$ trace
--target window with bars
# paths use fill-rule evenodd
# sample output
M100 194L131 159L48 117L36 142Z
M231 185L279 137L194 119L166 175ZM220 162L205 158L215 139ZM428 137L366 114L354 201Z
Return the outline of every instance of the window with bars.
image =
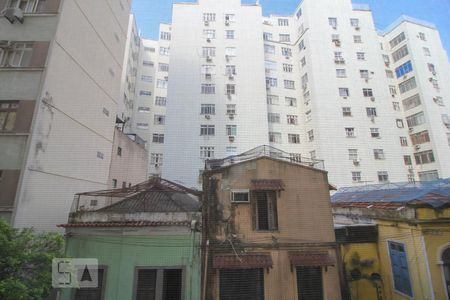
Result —
M355 137L355 129L353 128L345 128L345 132L347 137Z
M342 97L348 97L349 95L349 89L347 88L339 88L339 95Z
M203 159L210 159L214 158L214 155L215 147L209 146L200 146L200 158Z
M202 56L206 58L207 57L215 57L216 55L216 48L214 47L203 47L202 50Z
M300 266L296 267L297 289L298 299L305 300L324 300L323 282L322 271L322 267L318 266Z
M425 151L419 152L414 154L416 164L419 165L431 163L435 162L434 154L432 150L427 150L429 151Z
M236 93L236 85L234 84L226 84L226 94L229 95L235 95Z
M354 39L354 43L362 43L362 39L361 35L354 35L353 38Z
M157 125L164 125L165 123L165 116L163 115L155 115L154 118L154 124Z
M284 87L287 89L295 89L295 81L289 80L284 80Z
M215 115L215 104L201 104L201 115Z
M212 22L216 21L216 14L214 13L203 13L203 21Z
M347 77L346 73L346 69L336 69L336 76L339 78L343 78Z
M287 19L280 19L282 18L278 19L278 25L281 26L289 26L289 20Z
M342 107L342 110L343 116L347 117L351 117L352 116L351 107Z
M300 135L298 134L288 134L288 141L289 143L298 144L300 143Z
M296 115L287 115L287 124L293 125L297 125L298 123L298 116Z
M162 97L156 96L155 101L155 105L158 106L166 106L166 99L167 101L166 97Z
M314 141L314 132L315 131L311 130L307 132L308 140L310 142Z
M268 122L271 123L280 123L280 114L278 113L268 113Z
M406 122L407 120L408 127L413 127L418 126L425 123L426 122L424 113L422 112L420 112L413 115L406 117Z
M353 171L352 173L351 171L352 177L352 181L355 182L361 182L362 178L361 176L361 172L359 171Z
M269 41L273 40L273 37L272 33L264 32L263 33L263 38L265 41Z
M160 47L159 50L159 54L162 56L169 56L170 52L170 49L166 47Z
M279 105L279 97L275 95L267 95L267 104L272 105Z
M163 165L163 154L161 153L151 153L150 158L150 164L155 167L159 167Z
M281 49L282 51L282 55L286 57L291 57L292 55L292 50L289 48L282 47Z
M152 142L155 143L164 143L164 134L160 134L157 133L153 134L152 138Z
M166 89L168 88L168 80L162 79L158 79L157 82L157 88Z
M143 299L159 299L182 300L183 269L150 269L138 268L135 277L135 295L134 299L138 300Z
M281 143L281 133L277 132L269 132L269 142L274 143Z
M374 149L373 151L374 155L374 159L379 160L384 160L385 158L384 150L382 149Z
M379 171L377 172L378 180L380 183L384 183L389 181L389 176L387 171Z
M17 101L0 101L0 131L10 131L14 130L15 125L17 117L17 113L19 108L19 102Z
M356 149L348 149L348 152L349 160L357 160L358 158L358 150Z
M236 75L236 66L234 65L226 65L226 75Z
M212 29L204 29L203 32L204 37L208 39L215 39L216 37L216 31Z
M236 136L237 134L237 125L226 125L226 134L229 136Z
M337 26L337 18L333 17L329 17L328 20L329 24L332 28L336 28Z
M171 34L172 33L168 32L161 31L160 35L160 39L163 40L171 40Z
M201 87L201 94L215 94L215 84L202 84Z
M227 115L232 115L236 114L236 104L227 104Z
M279 41L282 42L290 42L290 35L288 34L279 34Z
M374 138L379 138L380 136L379 128L370 128L371 133L371 137Z
M293 71L293 65L291 64L283 64L283 71L288 73L292 73Z
M411 141L413 146L414 145L421 144L425 143L430 142L430 137L428 131L429 130L426 130L413 134L410 135Z
M372 107L367 107L366 110L367 116L370 117L376 117L377 115L377 113L376 108Z
M200 135L203 136L214 136L215 134L215 126L213 125L201 125L200 128Z
M389 42L391 48L393 48L400 43L406 39L405 33L403 32L402 32Z
M405 45L403 46L394 52L392 54L393 61L396 62L398 61L404 57L409 54L408 48L407 45Z
M277 82L278 84L277 78L266 77L266 86L269 87L277 87Z
M161 72L169 72L169 64L164 63L159 63L158 65L160 73Z
M233 30L226 30L226 39L235 39L235 31Z
M363 52L358 52L356 53L357 55L357 59L360 60L365 60L365 53Z
M219 279L220 291L220 299L241 299L264 300L264 268L254 268L252 269L220 269L219 273L220 281Z

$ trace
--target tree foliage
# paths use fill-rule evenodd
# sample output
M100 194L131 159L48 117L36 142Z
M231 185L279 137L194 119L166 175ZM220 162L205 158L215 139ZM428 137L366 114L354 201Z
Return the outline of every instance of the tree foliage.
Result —
M53 257L63 257L63 249L64 239L60 234L52 233L37 233L32 229L14 229L7 223L0 219L0 299L7 300L32 300L45 299L49 294L51 290L51 266Z

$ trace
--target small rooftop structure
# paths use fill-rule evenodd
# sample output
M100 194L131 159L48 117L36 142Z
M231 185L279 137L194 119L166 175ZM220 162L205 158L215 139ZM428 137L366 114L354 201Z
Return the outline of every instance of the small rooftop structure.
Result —
M238 163L251 160L262 157L267 157L280 160L286 161L292 163L324 170L324 161L322 160L307 158L308 157L295 156L274 147L266 145L262 145L237 155L229 156L225 158L221 159L217 159L207 160L205 163L205 170L213 170L229 166Z
M356 207L366 207L386 209L396 209L402 206L424 207L439 208L450 207L450 178L435 181L407 183L391 183L344 188L339 189L331 198L334 207L341 207L345 206Z

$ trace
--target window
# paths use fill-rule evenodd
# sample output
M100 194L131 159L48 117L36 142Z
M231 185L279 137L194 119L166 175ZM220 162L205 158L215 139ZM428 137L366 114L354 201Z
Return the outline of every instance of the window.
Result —
M26 67L30 65L33 49L33 42L14 42L10 48L6 49L1 49L0 54L0 67ZM24 1L19 1L22 2Z
M208 39L215 39L216 37L216 31L211 29L204 29L203 32L204 37Z
M287 124L293 125L297 125L298 123L298 116L296 115L287 115Z
M373 92L371 88L363 88L363 93L364 97L373 97Z
M165 116L163 115L155 115L154 118L154 124L157 125L164 125L165 123Z
M430 171L418 172L420 182L421 181L432 181L437 180L439 179L439 175L437 170L434 170Z
M213 84L202 84L201 87L201 93L204 94L215 94L215 85Z
M265 66L266 72L270 72L270 71L278 69L277 68L277 62L273 61L266 60L265 62Z
M155 48L149 47L144 47L144 51L149 52L155 52Z
M226 84L226 94L229 95L235 95L236 93L236 85L234 84Z
M117 154L118 156L122 156L122 148L121 147L117 147Z
M313 130L311 130L307 132L308 137L308 141L310 142L314 141L314 134Z
M152 67L154 66L154 62L145 60L143 62L143 66L147 66Z
M266 53L271 54L275 54L275 46L271 45L264 45L265 54Z
M302 10L300 7L296 14L297 19L299 19L302 15Z
M336 69L336 76L339 78L343 78L347 77L346 74L346 70L344 69Z
M201 146L200 149L200 158L203 159L213 159L214 157L214 147L208 146Z
M169 65L165 63L159 63L158 65L160 73L161 72L169 72Z
M374 138L380 138L380 135L379 128L370 128L371 133L371 137Z
M152 76L144 75L142 75L141 78L142 81L150 83L152 82Z
M112 188L117 188L117 179L112 179Z
M376 117L377 115L376 108L372 107L367 107L366 110L367 116L370 117Z
M155 143L164 143L164 134L153 134L152 138L152 142Z
M220 282L219 280L220 299L242 299L243 295L245 299L264 300L264 268L254 268L252 269L220 269L219 272Z
M350 21L350 25L353 27L358 28L359 26L359 19L355 18L351 18Z
M290 48L286 48L282 47L281 49L282 51L282 55L286 57L291 57L292 55L292 50Z
M227 115L235 115L236 113L236 105L234 104L227 104Z
M425 47L423 47L424 55L427 56L431 56L431 53L429 48Z
M360 77L364 79L369 79L369 71L367 70L360 70Z
M423 32L419 32L419 38L424 41L426 41L426 37L424 33Z
M225 21L231 22L235 22L235 14L225 14Z
M202 47L202 56L206 58L207 57L215 57L216 53L216 48L214 47Z
M445 106L444 101L443 103L443 98L439 96L437 96L433 98L433 101L437 104L441 106Z
M166 80L158 79L157 82L157 88L167 89L168 85L168 80Z
M279 34L279 41L282 42L290 42L290 35L288 34Z
M226 65L226 75L236 75L236 66L234 65Z
M410 72L414 70L413 69L411 61L407 61L407 62L401 65L395 69L396 74L397 78L401 77Z
M396 124L398 128L404 128L404 124L402 119L396 119Z
M339 34L332 34L332 42L336 43L339 42L340 42L340 38Z
M373 150L374 154L374 159L379 160L383 160L385 159L384 150L382 149L375 149Z
M203 13L203 21L208 22L214 22L216 19L216 14L214 13Z
M266 77L266 86L269 87L277 87L277 79L275 78Z
M412 297L412 291L410 278L408 266L408 261L404 245L396 242L388 241L389 252L391 263L394 285L395 290L404 294Z
M235 31L233 30L226 30L226 39L235 39Z
M346 136L349 137L355 137L355 132L354 128L345 128Z
M152 94L152 92L150 91L141 90L139 94L141 96L151 96Z
M280 123L280 114L278 113L268 113L268 122L273 123Z
M295 98L289 97L285 97L285 100L286 106L290 106L295 107L297 106L297 99Z
M99 266L98 271L97 279L98 281L98 286L94 288L83 288L75 289L75 291L74 300L83 300L87 299L98 300L104 299L105 289L106 268L100 268ZM116 188L117 186L117 179L116 181ZM113 181L113 186L114 184L114 179Z
M309 104L311 100L310 92L309 91L305 93L304 92L303 98L304 96L304 103L305 105L309 105Z
M215 65L202 65L201 69L201 73L204 74L216 74L216 70Z
M312 159L316 159L316 151L314 150L315 151L310 151L310 158Z
M293 65L291 64L283 64L283 71L285 72L292 73L293 71Z
M358 158L358 150L356 149L348 149L349 160L357 160Z
M402 94L406 92L415 88L417 87L415 77L413 77L399 84L399 89Z
M290 161L293 162L302 162L302 158L300 153L291 153L289 154L290 158Z
M435 161L434 155L432 150L427 150L429 151L425 151L419 152L414 154L416 164L419 165L431 163Z
M378 181L381 183L384 183L389 181L389 179L388 172L386 171L378 171L377 173L378 177Z
M306 73L302 76L301 80L302 82L302 86L306 86L308 82L308 74Z
M352 116L351 109L351 107L342 107L342 112L344 117L348 117Z
M269 142L274 143L281 143L281 133L277 132L269 132Z
M289 26L289 20L287 19L278 19L278 25L281 26Z
M147 123L137 123L136 126L138 129L142 129L147 130L149 128L149 124Z
M135 295L134 299L165 299L182 300L183 273L183 269L150 269L138 268L136 274L137 278L135 278Z
M450 129L450 116L447 114L441 114L441 118L444 125L449 129Z
M408 165L412 165L412 160L410 155L405 155L403 156L404 160L404 164L410 166Z
M304 56L301 60L301 65L303 68L306 64L306 59Z
M401 33L389 42L390 43L390 47L393 48L400 43L406 39L406 37L403 31L402 33Z
M312 115L311 110L309 110L305 112L305 116L306 122L308 122L312 120Z
M401 146L405 147L408 146L407 138L405 137L400 137L400 142Z
M213 125L201 125L200 128L200 135L203 136L214 136L215 134L215 126Z
M323 284L322 271L322 267L318 266L300 266L296 268L297 282L297 289L298 299L311 300L324 300Z
M138 107L138 112L143 113L150 113L150 107Z
M355 43L362 43L362 39L360 35L355 35L353 36L354 42Z
M434 64L428 63L427 65L430 72L434 75L436 74L436 70Z
M162 97L156 96L155 101L155 105L158 106L166 106L166 97Z
M170 49L165 47L160 47L159 51L160 49L159 54L162 56L169 56L170 52Z
M273 40L273 37L272 33L264 32L263 33L263 38L266 42L267 41Z
M412 134L410 136L412 144L413 145L421 144L425 143L430 142L429 132L426 130L418 133Z
M414 127L425 123L425 116L423 112L420 112L413 115L406 117L406 122L407 120L408 127Z
M363 52L358 52L356 53L357 55L357 59L360 60L365 60L365 53Z
M330 17L329 19L328 17L329 24L332 28L336 29L337 27L337 18Z
M284 88L289 89L295 89L295 82L291 80L284 80Z
M359 171L353 171L352 173L351 171L352 177L352 181L355 182L361 182L361 172Z
M267 104L272 105L278 105L279 103L279 97L274 95L268 95L267 98Z
M306 48L305 46L305 42L306 41L302 40L300 41L298 46L300 51L301 51Z
M349 89L347 88L339 88L339 95L342 97L348 97L349 95Z
M226 134L229 136L236 136L237 134L237 125L226 125Z
M381 56L383 57L383 61L384 61L386 66L389 66L390 62L390 59L388 55L384 54Z
M232 57L236 56L236 48L234 47L226 47L225 50L225 56L228 57Z
M168 32L161 31L160 35L160 39L165 40L171 40L171 34L172 33Z
M391 85L389 86L389 90L391 94L392 95L396 95L397 93L396 87L395 85Z
M232 190L231 193L231 202L238 203L249 203L250 201L249 194L249 190L244 189L242 190Z
M215 104L201 104L201 115L215 115Z
M237 147L231 147L227 146L226 149L226 153L232 155L236 155L237 153Z
M400 105L400 103L398 102L392 102L393 108L395 111L399 111L401 110Z
M253 199L253 212L255 216L255 222L254 226L255 230L264 230L268 231L277 230L278 226L277 213L277 206L276 191L252 191Z
M386 74L386 77L389 78L394 78L393 71L389 70L385 70Z
M298 144L300 143L300 135L298 134L288 134L288 141L289 143Z
M19 102L17 101L11 101L13 102L5 101L0 101L0 131L11 131L14 129L16 120L17 118L17 113L19 106Z
M415 95L410 97L403 100L402 103L405 111L409 110L420 105L421 103L421 102L419 94L417 94Z
M394 62L396 62L400 60L402 58L409 54L408 48L407 45L405 45L403 46L394 52L393 51L392 57Z

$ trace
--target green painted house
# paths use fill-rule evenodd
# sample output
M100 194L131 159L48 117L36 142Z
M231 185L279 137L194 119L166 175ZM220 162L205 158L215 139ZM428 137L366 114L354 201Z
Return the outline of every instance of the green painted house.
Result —
M67 237L66 256L74 258L97 258L99 263L99 286L95 288L61 289L61 299L119 300L130 299L185 300L200 299L200 250L201 236L199 223L201 219L199 193L164 179L153 179L129 188L76 194L68 224L60 225L65 228Z

